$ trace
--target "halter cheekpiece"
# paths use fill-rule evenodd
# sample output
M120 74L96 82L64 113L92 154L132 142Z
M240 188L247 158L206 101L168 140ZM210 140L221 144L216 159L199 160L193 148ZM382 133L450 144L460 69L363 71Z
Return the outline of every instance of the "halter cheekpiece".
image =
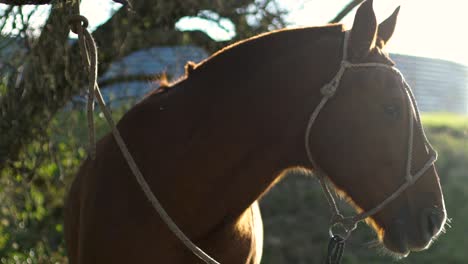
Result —
M348 44L350 32L346 31L344 34L343 51L343 58L340 64L340 68L332 80L321 88L322 99L316 107L310 116L305 135L305 146L308 157L314 168L332 211L332 216L329 231L330 237L332 238L331 243L339 238L343 240L338 244L344 246L344 242L356 228L358 223L382 210L385 206L398 197L410 186L412 185L433 165L437 158L437 152L433 149L424 132L421 122L418 108L413 94L408 84L405 80L402 74L397 68L381 63L352 63L347 60L347 56ZM332 98L339 88L342 77L347 70L352 68L384 68L389 70L401 78L408 103L410 107L409 116L409 129L406 166L405 175L405 182L390 195L377 205L371 209L363 212L354 216L344 217L340 212L327 182L327 176L320 168L313 159L310 148L310 131L320 112L327 102ZM416 124L422 133L426 148L431 156L424 166L418 170L415 174L411 174L413 150L413 129L414 121L413 114L416 120ZM345 232L338 235L333 233L335 227L340 227ZM329 259L334 259L330 255L330 245L329 248ZM328 263L339 263L339 258L336 262L331 261ZM341 256L343 249L339 250Z

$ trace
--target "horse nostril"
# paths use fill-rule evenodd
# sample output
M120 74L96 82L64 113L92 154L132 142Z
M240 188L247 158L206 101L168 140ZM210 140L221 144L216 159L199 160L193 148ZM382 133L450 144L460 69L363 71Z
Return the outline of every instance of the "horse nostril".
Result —
M437 219L434 218L437 217L433 214L430 214L428 218L428 228L429 234L433 236L434 235L436 234L438 230L437 225Z
M425 223L426 230L430 236L434 236L437 235L441 228L442 224L444 220L444 214L435 210L431 209L425 211L423 216L423 220Z

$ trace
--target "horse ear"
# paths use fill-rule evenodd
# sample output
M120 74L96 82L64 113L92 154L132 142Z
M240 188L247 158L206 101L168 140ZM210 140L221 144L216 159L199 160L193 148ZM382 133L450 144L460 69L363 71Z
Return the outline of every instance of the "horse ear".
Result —
M378 37L379 41L377 45L381 48L383 48L392 36L393 35L397 20L398 14L399 14L400 6L395 9L395 10L390 17L389 17L378 26Z
M355 17L351 31L349 43L349 52L351 60L363 58L367 56L371 50L375 47L377 31L377 23L375 14L373 10L373 0L367 0L359 7L356 13Z

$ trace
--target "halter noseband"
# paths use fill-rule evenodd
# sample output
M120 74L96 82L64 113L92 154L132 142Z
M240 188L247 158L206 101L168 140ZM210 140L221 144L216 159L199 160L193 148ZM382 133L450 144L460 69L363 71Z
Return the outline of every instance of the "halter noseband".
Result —
M437 159L437 153L430 144L424 132L421 122L418 108L413 94L408 84L405 80L402 74L397 68L381 63L352 63L347 60L347 52L349 35L349 31L345 32L343 47L343 58L340 64L339 70L330 82L323 86L320 90L323 97L310 116L305 135L305 146L308 158L314 168L333 213L329 230L330 236L334 238L333 228L340 226L344 229L343 241L347 239L356 228L358 223L382 210L385 206L398 197L410 186L414 184L434 163ZM389 196L373 208L356 215L355 216L345 217L341 214L326 181L327 177L313 159L310 148L310 131L321 110L332 96L334 95L339 87L342 78L346 70L352 68L377 68L387 69L397 74L401 78L407 100L412 111L408 111L409 115L409 127L407 160L405 174L405 182ZM415 174L411 174L411 168L413 152L413 113L418 127L422 133L425 145L431 156L422 168L418 170Z

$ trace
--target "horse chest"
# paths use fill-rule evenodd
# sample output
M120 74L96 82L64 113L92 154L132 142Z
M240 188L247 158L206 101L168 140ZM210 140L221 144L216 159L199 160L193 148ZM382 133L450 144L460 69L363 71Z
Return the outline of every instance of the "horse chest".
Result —
M234 223L224 225L208 236L200 241L199 246L210 250L207 251L221 263L226 264L259 264L262 256L263 246L263 225L258 202L254 202Z

